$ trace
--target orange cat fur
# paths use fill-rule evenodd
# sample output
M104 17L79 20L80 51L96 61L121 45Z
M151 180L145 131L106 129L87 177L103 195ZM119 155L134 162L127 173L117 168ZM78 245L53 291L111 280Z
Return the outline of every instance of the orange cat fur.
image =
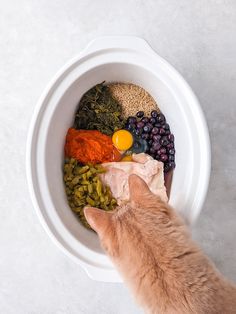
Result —
M85 216L92 228L98 233L102 246L113 262L134 294L137 300L143 307L147 313L180 313L219 314L236 313L236 288L222 276L194 242L183 221L175 211L167 204L161 201L158 197L151 193L145 182L137 176L131 175L129 179L130 193L130 201L111 213L94 208L85 208Z

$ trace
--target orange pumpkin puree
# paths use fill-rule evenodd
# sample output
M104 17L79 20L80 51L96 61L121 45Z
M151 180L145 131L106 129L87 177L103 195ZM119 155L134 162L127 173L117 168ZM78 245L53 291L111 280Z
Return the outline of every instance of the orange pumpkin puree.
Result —
M119 151L113 146L112 139L108 136L96 130L77 130L73 128L69 128L66 137L65 149L65 153L66 157L74 158L84 164L89 163L95 164L99 163L115 161L119 161L121 159L121 155Z

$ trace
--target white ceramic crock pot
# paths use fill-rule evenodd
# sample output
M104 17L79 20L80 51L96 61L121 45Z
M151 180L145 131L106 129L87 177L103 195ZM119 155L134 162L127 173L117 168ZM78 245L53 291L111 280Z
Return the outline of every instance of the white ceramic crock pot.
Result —
M58 246L69 256L82 267L92 279L109 282L121 282L120 278L109 259L104 254L100 246L96 234L85 229L78 221L68 206L64 189L62 175L64 141L67 130L72 124L78 103L82 95L94 85L103 81L110 82L129 82L139 85L147 90L154 98L165 115L175 136L176 154L176 167L173 178L170 202L186 219L190 224L194 222L199 214L204 201L208 186L210 171L210 149L208 129L200 106L194 94L188 85L176 70L163 59L157 55L143 39L132 37L103 37L92 41L82 53L62 68L44 92L37 105L30 128L27 147L27 174L30 191L37 213L46 231Z

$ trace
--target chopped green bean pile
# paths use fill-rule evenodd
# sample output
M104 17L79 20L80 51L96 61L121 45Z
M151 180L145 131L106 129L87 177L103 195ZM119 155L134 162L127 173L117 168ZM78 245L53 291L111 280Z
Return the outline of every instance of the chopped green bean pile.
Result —
M64 177L65 189L69 205L73 212L75 212L84 226L90 228L89 224L87 222L82 209L86 206L92 206L100 208L107 211L112 210L117 204L116 199L112 195L111 191L109 187L103 185L99 177L99 174L104 173L105 169L99 164L95 165L82 165L76 160L72 158L65 160L64 169Z

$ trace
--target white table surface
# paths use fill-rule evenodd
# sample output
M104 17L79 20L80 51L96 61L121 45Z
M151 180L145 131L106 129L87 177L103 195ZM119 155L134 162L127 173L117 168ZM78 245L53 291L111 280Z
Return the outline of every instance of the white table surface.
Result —
M58 69L69 59L82 50L91 39L101 35L136 35L145 38L158 53L165 58L180 71L190 84L199 98L208 122L212 146L212 174L209 190L203 212L194 230L194 236L223 273L236 282L236 37L236 2L232 0L200 0L196 1L182 0L123 1L41 0L10 0L6 1L0 0L0 143L1 147L0 170L0 313L9 314L42 313L47 314L51 313L122 314L142 313L134 303L126 287L121 284L111 284L95 282L89 279L82 269L65 256L51 241L42 228L35 213L29 196L25 174L25 146L30 119L37 100L45 86Z

